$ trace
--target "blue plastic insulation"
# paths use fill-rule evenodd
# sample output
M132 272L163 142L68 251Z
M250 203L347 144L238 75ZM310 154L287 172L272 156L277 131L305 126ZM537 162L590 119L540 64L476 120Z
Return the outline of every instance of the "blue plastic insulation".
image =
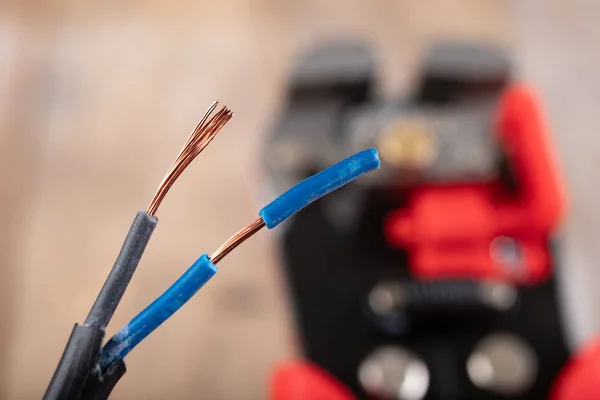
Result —
M268 228L272 229L311 203L346 184L360 176L375 169L379 168L380 164L379 154L376 149L372 148L360 152L300 182L284 193L262 209L259 213Z
M120 330L106 343L101 352L100 361L100 366L103 372L117 360L123 358L137 345L164 322L180 308L211 278L216 274L217 268L211 261L208 255L204 254L170 287L158 298ZM302 181L287 191L261 210L259 214L263 219L267 228L274 228L282 222L311 203L364 174L378 168L380 164L379 154L376 149L369 149L360 152Z
M210 260L209 256L204 254L170 287L158 298L113 336L103 347L100 358L100 367L104 371L119 358L123 358L138 344L180 308L209 280L216 274L217 268Z

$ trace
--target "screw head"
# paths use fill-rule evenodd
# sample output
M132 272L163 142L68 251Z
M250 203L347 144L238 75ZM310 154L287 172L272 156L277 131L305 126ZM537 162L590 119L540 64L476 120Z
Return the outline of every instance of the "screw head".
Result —
M531 388L535 381L538 371L537 358L533 350L526 342L514 335L506 333L500 333L487 336L478 343L468 358L466 367L469 378L474 385L482 389L505 396L516 396L521 395Z
M430 382L430 375L427 366L417 355L401 347L388 346L377 349L365 358L359 367L358 376L359 381L364 390L371 395L386 400L420 400L424 398L428 390Z

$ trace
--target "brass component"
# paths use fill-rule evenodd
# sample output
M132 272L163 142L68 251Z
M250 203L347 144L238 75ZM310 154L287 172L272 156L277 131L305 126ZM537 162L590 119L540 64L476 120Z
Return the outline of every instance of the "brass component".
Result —
M382 133L378 141L378 148L383 162L399 168L414 169L423 169L431 165L437 156L437 146L435 134L428 126L426 122L420 119L412 118L402 118L393 122L386 127Z

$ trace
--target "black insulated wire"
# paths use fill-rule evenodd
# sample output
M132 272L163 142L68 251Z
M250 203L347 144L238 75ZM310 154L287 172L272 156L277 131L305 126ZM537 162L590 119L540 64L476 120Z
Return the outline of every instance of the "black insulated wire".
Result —
M76 324L64 350L61 359L44 396L44 400L106 400L116 384L126 371L125 365L122 359L118 359L105 371L101 371L98 362L106 327L112 318L130 282L157 223L157 219L154 215L160 203L175 180L200 152L208 145L218 132L233 115L225 106L214 117L208 118L219 103L215 102L209 109L189 138L161 184L147 211L138 211L116 260L83 325Z
M139 211L136 216L133 222L119 254L115 262L84 323L87 326L94 326L104 328L108 325L136 269L149 240L157 223L157 218L143 211Z
M107 398L115 384L125 372L124 363L120 363L118 369L102 374L97 363L106 328L118 306L127 287L137 267L157 223L157 218L143 211L139 211L132 224L118 256L83 325L76 324L62 355L61 359L43 398L45 400L75 400Z
M62 357L42 400L107 400L114 387L127 370L123 359L118 360L107 370L102 374L97 364L98 356L104 336L104 330L97 327L80 325L76 324L72 332Z

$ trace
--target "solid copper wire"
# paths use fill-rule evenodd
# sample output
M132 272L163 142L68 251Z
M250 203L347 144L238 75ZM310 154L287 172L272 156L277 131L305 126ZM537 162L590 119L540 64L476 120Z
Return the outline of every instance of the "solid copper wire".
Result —
M212 263L216 264L222 259L229 253L242 243L253 235L265 226L264 220L260 217L244 228L238 232L229 239L221 246L216 250L210 258Z
M233 114L227 107L223 107L213 116L209 120L209 117L218 105L218 102L214 102L204 115L192 133L188 138L176 159L171 166L160 184L147 210L147 214L154 215L168 191L175 181L200 152L202 152L214 138L219 131L231 118Z

